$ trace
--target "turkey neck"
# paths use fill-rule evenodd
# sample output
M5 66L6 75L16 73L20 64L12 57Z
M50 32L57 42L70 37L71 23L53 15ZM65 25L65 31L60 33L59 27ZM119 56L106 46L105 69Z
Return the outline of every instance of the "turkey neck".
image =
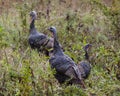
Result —
M87 50L85 50L85 59L89 61L89 56Z
M35 18L33 16L30 26L30 30L35 29L35 24L34 26Z
M54 54L61 55L63 55L63 50L61 48L57 38L57 32L55 31L53 32L54 40Z

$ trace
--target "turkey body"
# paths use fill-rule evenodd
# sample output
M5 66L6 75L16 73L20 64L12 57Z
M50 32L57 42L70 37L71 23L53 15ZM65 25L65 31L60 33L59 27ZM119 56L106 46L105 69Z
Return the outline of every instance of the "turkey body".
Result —
M65 83L65 81L69 79L68 85L71 81L71 84L73 84L75 80L79 82L78 83L83 85L84 86L81 76L81 74L78 68L78 65L77 67L75 63L68 55L64 54L64 53L61 47L60 46L59 41L58 43L56 29L55 27L50 27L49 30L53 33L54 39L53 54L49 60L50 64L51 64L51 68L56 70L56 73L54 75L56 79L57 79L60 84Z
M55 68L58 72L65 73L68 68L73 66L75 64L74 61L71 61L73 60L66 55L58 55L57 56L53 56L53 57L49 59L51 60L49 60L52 68Z
M28 39L30 45L32 49L35 49L40 50L41 46L43 46L46 40L47 40L47 36L42 33L37 32L36 29L32 29L30 32L30 35Z
M87 61L82 61L76 66L78 66L80 71L81 71L82 78L87 79L90 74L91 70L91 67L89 62Z
M38 52L44 52L47 56L49 52L48 53L48 49L53 48L53 39L52 38L48 38L45 34L38 32L35 27L35 24L34 24L37 17L37 15L35 11L32 11L30 14L31 18L30 29L30 34L28 38L28 42L31 48L33 49L37 49Z
M87 79L90 74L91 70L91 64L90 63L88 51L92 46L91 44L88 44L84 46L85 56L85 60L83 60L77 65L79 69L81 72L82 78Z

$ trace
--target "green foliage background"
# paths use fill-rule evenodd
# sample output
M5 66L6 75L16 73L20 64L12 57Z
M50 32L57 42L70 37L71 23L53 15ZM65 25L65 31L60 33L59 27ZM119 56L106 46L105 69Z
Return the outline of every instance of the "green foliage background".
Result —
M118 0L58 0L1 0L0 3L1 7L0 8L0 65L0 96L120 96L120 52L120 1ZM93 45L90 56L91 60L92 68L91 73L89 77L85 82L87 87L86 89L77 88L76 86L63 86L65 85L60 86L56 79L53 77L54 70L52 71L49 64L48 59L49 57L44 56L41 52L40 57L35 50L31 50L28 44L29 28L30 21L29 20L29 12L35 9L38 13L38 18L36 21L37 30L49 35L51 34L45 29L52 25L57 27L59 40L61 44L64 48L66 53L78 63L84 59L84 52L82 48L85 44L90 43Z

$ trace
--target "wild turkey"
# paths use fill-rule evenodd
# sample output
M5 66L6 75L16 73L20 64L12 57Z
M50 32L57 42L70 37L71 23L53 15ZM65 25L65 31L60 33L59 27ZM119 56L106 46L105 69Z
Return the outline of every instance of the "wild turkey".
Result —
M41 52L45 52L47 56L48 54L48 50L46 49L49 49L53 47L53 41L54 43L53 38L48 38L45 34L41 33L36 30L35 25L34 23L37 17L37 13L35 11L31 11L33 12L30 12L31 21L30 26L30 34L28 40L29 43L32 49L37 49L37 51Z
M89 49L93 46L91 44L87 44L87 46L86 44L84 48L85 54L85 60L81 61L77 66L78 66L82 76L82 78L87 79L90 73L91 69L89 58L88 50L89 52Z
M75 62L68 56L64 54L64 53L61 47L60 46L60 45L57 39L57 35L56 28L52 26L52 27L49 28L49 31L51 31L53 35L54 39L53 51L53 55L50 57L49 61L51 65L51 68L56 70L55 78L57 79L60 84L61 84L68 80L69 79L70 79L68 83L69 84L77 84L75 83L79 84L77 83L81 84L84 89L85 87L84 82L83 82L80 71L79 72L78 66L76 66Z

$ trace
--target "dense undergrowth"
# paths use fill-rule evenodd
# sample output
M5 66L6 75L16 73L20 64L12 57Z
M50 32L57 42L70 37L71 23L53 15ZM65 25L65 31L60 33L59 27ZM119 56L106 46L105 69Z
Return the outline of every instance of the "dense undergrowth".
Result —
M1 7L0 24L0 85L0 96L119 96L120 94L120 50L120 0L111 0L111 4L108 4L99 0L56 0L28 0L16 2L18 1L13 0L14 2L4 1L0 1L3 6ZM64 47L65 53L69 55L77 63L84 59L84 52L82 48L85 44L90 43L93 45L91 52L90 51L92 69L89 78L85 81L87 88L85 89L78 88L75 86L69 86L59 85L58 81L53 77L54 70L52 71L49 64L48 59L45 55L41 53L40 56L35 50L31 50L29 46L27 41L29 34L29 12L32 10L36 10L38 13L38 18L36 21L36 26L38 30L46 34L50 35L46 28L52 25L57 27L59 40L63 47ZM10 4L9 6L4 4Z

